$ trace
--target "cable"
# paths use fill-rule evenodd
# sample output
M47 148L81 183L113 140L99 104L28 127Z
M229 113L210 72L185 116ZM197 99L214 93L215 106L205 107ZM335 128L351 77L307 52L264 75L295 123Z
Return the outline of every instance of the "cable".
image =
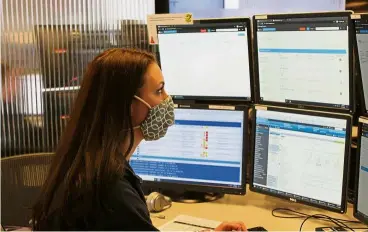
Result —
M286 208L276 208L272 211L272 215L275 217L280 218L304 218L311 215L300 212L290 209ZM278 211L285 211L285 213L288 212L292 212L292 213L301 215L303 216L291 216L293 217L281 216L277 215L274 213ZM343 222L348 223L352 223L363 224L359 221L353 220L348 220L336 218L332 218L334 219ZM321 214L319 215L324 215L322 214ZM325 214L324 216L326 216ZM329 217L328 215L327 217Z
M306 217L303 221L300 227L299 231L302 231L303 226L307 220L312 219L310 218L325 220L325 221L329 221L333 223L337 226L346 229L350 229L348 230L354 231L354 230L342 222L337 221L337 220L326 215L320 214L314 214L316 215L311 215Z
M299 231L302 231L303 226L305 222L312 218L314 219L328 221L333 223L339 227L353 231L355 230L353 229L367 229L365 228L354 228L347 225L347 224L351 223L362 224L362 223L358 221L348 220L330 217L326 215L322 214L318 214L310 215L290 209L286 208L276 208L272 210L272 216L279 218L284 218L289 219L293 218L294 220L295 218L304 219L302 223L301 224ZM283 214L281 213L291 215L289 216L281 215ZM278 211L279 215L275 213Z
M329 220L335 224L339 227L346 229L348 229L352 231L354 231L351 227L347 226L344 222L340 221L338 220L340 219L333 218L326 215L321 214L317 214L318 217L325 218Z
M321 219L321 217L316 215L309 215L311 216L307 216L303 221L300 226L299 231L301 232L304 224L310 219L313 218L317 219ZM341 227L340 225L335 223L335 222L330 219L330 221L334 223L340 227ZM325 219L329 219L327 218L322 218Z
M279 218L304 218L308 216L309 215L300 212L285 208L276 208L272 210L272 216ZM293 213L296 214L303 215L301 216L279 216L274 213L278 211L283 211L288 212L288 211Z

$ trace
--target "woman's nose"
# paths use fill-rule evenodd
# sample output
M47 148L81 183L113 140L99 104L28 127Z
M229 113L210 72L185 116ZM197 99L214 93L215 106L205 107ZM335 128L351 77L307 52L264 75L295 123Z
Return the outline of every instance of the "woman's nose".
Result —
M163 99L165 99L169 96L167 92L166 91L165 89L162 96L163 96Z

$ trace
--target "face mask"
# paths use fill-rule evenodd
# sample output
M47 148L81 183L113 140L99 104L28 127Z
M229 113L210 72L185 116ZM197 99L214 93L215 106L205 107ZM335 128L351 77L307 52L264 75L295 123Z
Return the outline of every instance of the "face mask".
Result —
M147 141L157 140L165 136L169 126L173 125L175 117L174 116L174 104L172 98L169 96L159 104L153 107L152 107L146 102L142 99L136 96L133 96L137 99L146 105L150 109L148 115L145 120L141 123L140 127L142 131L144 139Z

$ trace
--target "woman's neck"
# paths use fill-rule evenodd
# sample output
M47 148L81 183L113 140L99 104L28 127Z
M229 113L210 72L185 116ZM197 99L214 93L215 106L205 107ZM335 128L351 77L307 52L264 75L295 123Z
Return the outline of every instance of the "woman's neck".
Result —
M143 137L142 133L140 129L135 129L134 132L134 142L132 148L129 153L129 154L126 155L126 160L129 161L130 159L137 147L143 139ZM122 152L124 155L128 151L130 143L130 139L126 139L126 140L122 145Z

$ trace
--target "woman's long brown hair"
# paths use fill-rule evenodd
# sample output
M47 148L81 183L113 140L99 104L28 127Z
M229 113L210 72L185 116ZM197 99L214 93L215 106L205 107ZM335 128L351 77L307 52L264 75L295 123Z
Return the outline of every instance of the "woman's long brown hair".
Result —
M46 222L54 206L58 208L67 224L81 217L93 217L93 212L97 212L99 208L104 207L102 200L112 181L123 173L124 167L124 156L130 153L134 143L131 115L131 106L134 96L143 84L145 74L149 65L156 60L151 54L140 51L127 49L110 49L97 56L89 65L84 76L69 122L56 150L56 154L38 200L33 209L33 230L47 230ZM125 154L120 153L122 142L129 139L129 147ZM61 199L56 199L55 194L60 193ZM56 200L61 202L56 204Z

